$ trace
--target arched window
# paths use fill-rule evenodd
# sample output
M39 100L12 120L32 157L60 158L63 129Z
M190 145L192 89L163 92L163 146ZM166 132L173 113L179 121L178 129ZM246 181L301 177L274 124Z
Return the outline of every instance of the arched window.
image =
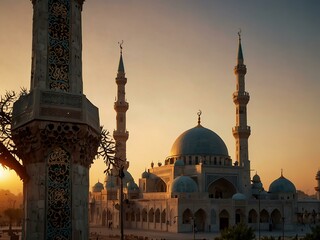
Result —
M269 223L269 212L268 214L267 210L263 209L260 213L260 222L263 223Z
M248 217L248 223L257 223L258 216L257 212L253 209L252 208L249 212Z
M281 214L279 210L278 209L274 209L271 214L271 219L272 223L276 225L281 223Z
M233 184L231 182L224 178L221 178L213 182L209 185L208 190L209 196L213 196L215 198L221 198L225 199L228 198L232 198L232 197L237 191Z
M142 211L142 220L143 222L147 222L147 211L144 207Z
M150 222L154 222L154 211L152 207L149 211L148 216L148 221Z
M158 183L157 181L156 190L158 192L166 192L167 186L166 188L166 183L161 179L159 179Z
M186 209L183 213L182 218L182 222L183 224L187 224L191 223L191 219L193 214L192 213L190 209Z
M161 214L161 223L165 223L166 221L166 210L164 209Z
M155 221L156 223L160 223L160 211L158 207L155 212Z

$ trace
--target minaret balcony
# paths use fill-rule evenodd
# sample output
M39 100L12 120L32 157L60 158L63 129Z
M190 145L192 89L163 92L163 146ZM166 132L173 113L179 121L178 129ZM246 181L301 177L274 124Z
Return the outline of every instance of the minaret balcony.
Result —
M249 137L251 133L251 129L250 126L243 126L245 127L240 126L236 126L232 128L233 136L243 138L247 138Z
M126 102L118 101L114 103L114 107L115 111L124 112L128 110L129 106L130 105Z
M114 130L113 132L113 136L115 140L127 140L129 136L129 132L127 131Z
M234 73L237 74L241 74L245 75L247 71L246 67L247 66L243 64L239 64L235 66L234 69Z
M127 82L127 78L123 77L125 76L123 75L120 76L118 73L118 77L116 79L116 83L119 85L125 85Z
M235 104L239 103L240 104L247 104L249 102L250 98L250 96L248 92L244 91L245 92L234 92L233 95L233 100Z

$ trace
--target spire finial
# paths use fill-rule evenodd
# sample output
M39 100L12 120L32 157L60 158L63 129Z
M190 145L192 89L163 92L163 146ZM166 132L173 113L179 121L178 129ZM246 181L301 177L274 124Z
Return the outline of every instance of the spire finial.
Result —
M200 125L201 121L201 116L202 112L200 109L197 113L198 117L198 125Z
M281 177L283 177L283 169L281 167Z
M122 51L123 47L122 46L124 42L123 40L120 42L118 42L120 49L120 53L122 56Z
M240 28L237 34L238 34L239 43L238 50L237 63L239 64L243 64L243 56L241 42L241 30Z
M238 32L239 42L241 42L241 29L240 27Z

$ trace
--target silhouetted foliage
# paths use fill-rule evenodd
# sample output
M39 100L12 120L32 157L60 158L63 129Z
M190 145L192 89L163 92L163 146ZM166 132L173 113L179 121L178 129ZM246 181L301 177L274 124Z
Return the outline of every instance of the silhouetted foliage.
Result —
M215 240L254 240L255 238L254 230L250 227L249 227L244 223L240 223L238 224L223 230L220 237L216 237Z
M98 148L97 157L102 157L107 167L104 171L104 173L107 172L111 171L110 170L113 166L117 167L118 161L116 161L115 156L115 143L113 139L111 137L109 131L106 130L101 127L100 144Z
M316 226L311 228L312 230L312 232L307 234L304 239L305 240L319 240L320 238L320 225L318 225Z
M7 91L4 96L1 96L0 103L0 163L4 168L8 167L11 169L15 170L21 179L26 180L28 179L27 174L24 167L21 165L21 161L17 155L16 147L12 139L11 125L12 121L13 103L22 95L26 94L26 89L21 89L20 95L13 91Z
M276 238L272 236L264 236L260 238L262 239L260 240L276 240Z

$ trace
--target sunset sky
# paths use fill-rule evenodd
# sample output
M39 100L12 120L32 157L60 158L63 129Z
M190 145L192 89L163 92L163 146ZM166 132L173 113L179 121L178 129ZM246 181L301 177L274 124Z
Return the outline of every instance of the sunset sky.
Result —
M232 94L235 90L235 76L233 71L236 61L238 42L237 33L241 27L244 60L247 67L246 88L251 97L248 107L248 120L252 133L249 139L249 157L251 161L252 175L257 171L267 191L272 181L279 177L282 168L285 177L291 180L297 188L313 195L316 184L315 175L320 166L320 77L320 0L303 1L299 0L240 1L236 0L153 0L86 0L83 7L83 74L84 92L89 100L99 108L101 125L112 132L115 128L116 115L113 106L116 94L115 78L119 61L119 41L124 40L123 58L127 77L126 96L129 106L127 114L127 127L129 134L127 145L127 157L130 162L129 170L137 182L142 173L152 163L163 162L170 152L172 144L180 134L196 125L198 109L202 111L202 125L214 131L226 142L231 159L235 158L235 141L232 135L232 128L235 124L235 106L232 100ZM4 94L6 90L18 90L22 87L30 88L32 26L32 5L30 0L0 0L0 95ZM21 192L22 184L14 173L0 169L0 188L10 189L14 193ZM90 186L104 179L103 171L105 167L102 160L96 160L90 171Z

